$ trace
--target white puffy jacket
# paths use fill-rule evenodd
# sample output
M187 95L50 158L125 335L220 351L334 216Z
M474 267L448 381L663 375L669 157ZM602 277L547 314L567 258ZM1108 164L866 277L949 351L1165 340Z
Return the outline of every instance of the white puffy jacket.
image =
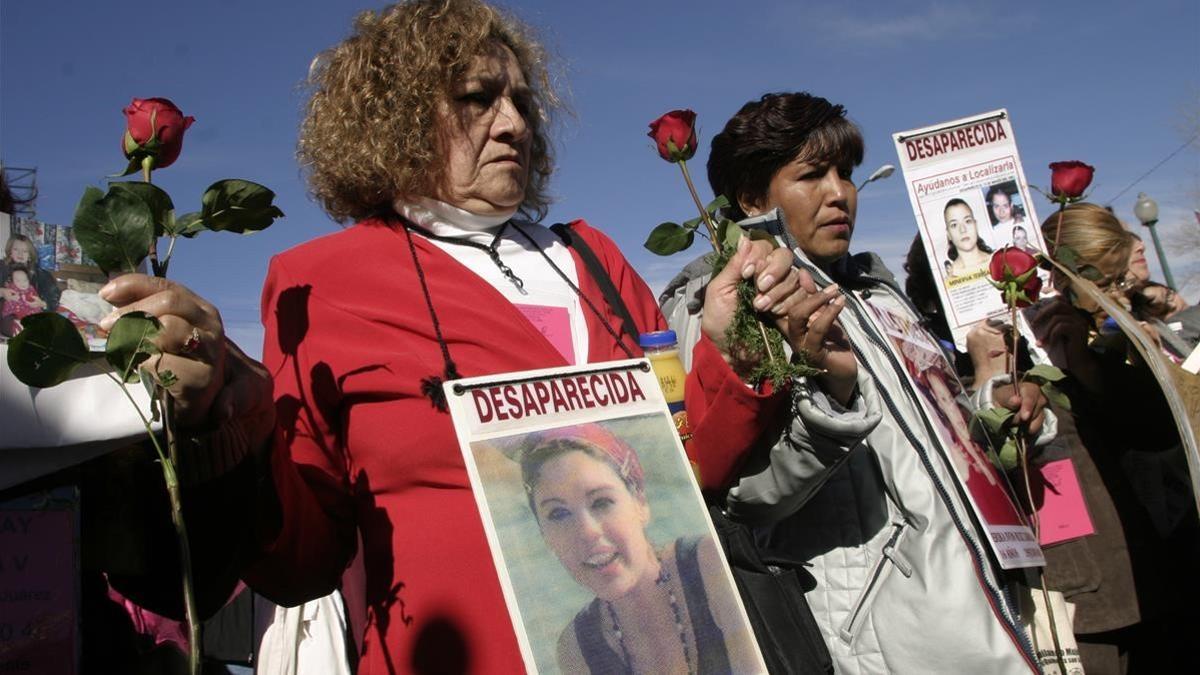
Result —
M774 447L755 449L728 494L729 515L759 528L772 547L809 561L819 586L807 595L840 673L959 673L988 674L1036 672L1025 633L998 580L990 551L953 476L954 469L923 411L889 340L863 302L865 298L916 319L915 311L876 256L869 254L843 258L834 268L847 303L839 319L855 349L859 364L858 394L846 410L803 379L794 384L793 421ZM681 353L688 354L699 337L700 311L708 271L702 263L689 265L662 295L664 313L680 337ZM743 222L745 227L762 227L779 236L783 228L776 215ZM796 264L809 270L820 287L832 281L796 249ZM1053 438L1054 420L1048 416L1040 442Z

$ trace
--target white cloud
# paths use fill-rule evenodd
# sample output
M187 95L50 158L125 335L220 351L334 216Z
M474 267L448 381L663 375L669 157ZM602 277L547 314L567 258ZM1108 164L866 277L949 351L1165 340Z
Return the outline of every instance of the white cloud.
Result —
M801 18L811 29L807 32L834 40L852 40L857 44L868 44L888 46L921 41L944 41L955 36L969 37L973 41L1010 35L1012 30L1018 30L1031 24L1033 17L1029 12L1014 12L1007 6L994 7L989 5L966 6L963 2L954 4L935 2L923 6L903 7L901 13L885 16L879 15L880 7L895 8L896 4L889 3L868 8L853 4L837 6L823 5L807 10ZM980 26L1003 25L1006 31L981 31Z

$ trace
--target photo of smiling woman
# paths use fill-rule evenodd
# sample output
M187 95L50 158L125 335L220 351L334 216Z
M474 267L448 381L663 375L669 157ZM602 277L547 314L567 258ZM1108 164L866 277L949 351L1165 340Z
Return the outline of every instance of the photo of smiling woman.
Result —
M943 209L948 243L947 255L949 262L948 274L952 277L958 277L980 271L986 268L993 250L980 235L973 209L966 201L960 198L953 198L946 203Z
M644 447L648 470L631 443L654 442L637 418L573 425L526 435L518 441L497 443L504 455L517 461L528 528L530 515L545 547L517 546L514 538L502 543L524 625L538 658L538 672L593 673L763 673L755 643L702 512L690 509L680 488L695 489L676 480L677 453L672 446ZM659 512L657 527L651 527L653 512ZM564 570L573 583L562 584Z

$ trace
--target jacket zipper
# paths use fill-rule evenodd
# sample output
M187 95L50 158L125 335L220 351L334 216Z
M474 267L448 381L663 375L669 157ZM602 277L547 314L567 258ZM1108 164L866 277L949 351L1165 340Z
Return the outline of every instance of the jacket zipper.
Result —
M861 624L860 618L865 612L884 573L884 567L889 561L902 574L907 578L912 575L913 569L904 557L895 550L904 529L908 524L902 520L893 524L893 531L882 548L880 554L873 567L868 581L839 630L839 636L845 643L850 645Z

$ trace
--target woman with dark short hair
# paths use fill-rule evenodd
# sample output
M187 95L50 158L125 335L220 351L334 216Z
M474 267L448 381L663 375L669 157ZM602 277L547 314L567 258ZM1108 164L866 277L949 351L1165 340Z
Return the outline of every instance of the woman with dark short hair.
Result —
M852 173L863 157L862 137L841 106L807 93L773 93L746 103L713 140L707 171L714 192L729 197L728 215L747 228L765 228L792 252L804 296L779 316L790 348L824 372L766 392L738 409L716 408L707 399L710 389L688 396L688 416L703 425L707 416L721 416L727 432L719 438L698 439L691 449L707 491L724 495L729 516L753 526L770 547L809 562L818 587L806 594L839 673L1013 673L1039 671L993 558L987 552L987 532L975 523L967 497L958 486L951 447L934 431L941 423L915 390L892 335L904 327L931 355L942 358L936 339L919 328L919 317L876 255L849 255L858 199ZM664 295L664 310L676 331L684 336L713 335L707 307L691 301L709 281L705 275L685 274ZM1046 401L1033 385L1023 386L1021 399L1003 377L983 384L984 396L970 407L989 406L992 399L1016 410L1042 442L1053 434L1053 417L1040 412ZM956 406L967 402L958 383L945 389Z

